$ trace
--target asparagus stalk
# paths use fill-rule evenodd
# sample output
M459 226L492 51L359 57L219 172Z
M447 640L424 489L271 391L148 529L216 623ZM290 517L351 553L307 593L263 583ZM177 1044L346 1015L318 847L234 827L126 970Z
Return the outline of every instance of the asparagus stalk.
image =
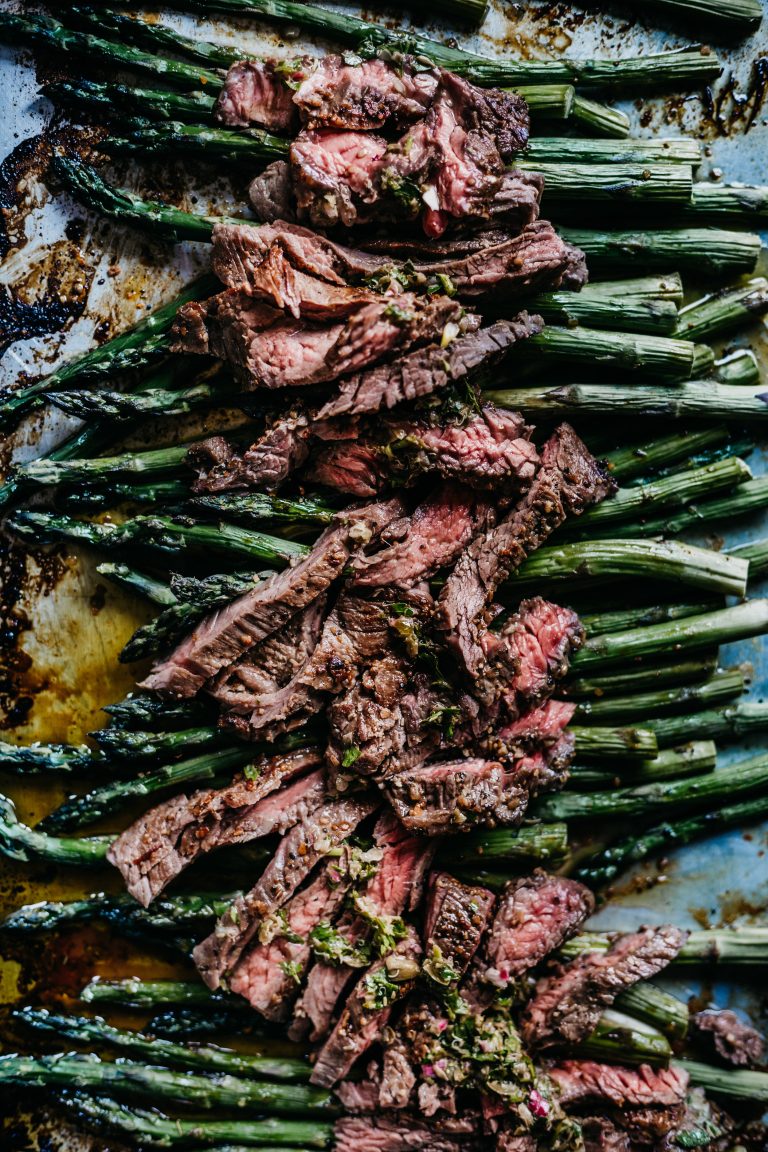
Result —
M683 210L686 217L709 221L717 223L724 219L731 223L760 227L768 218L768 187L742 184L716 184L708 182L697 182L693 184L690 205Z
M568 848L567 826L562 823L536 823L524 825L517 829L484 830L467 834L445 848L445 865L450 869L454 863L461 867L475 866L480 862L506 861L511 862L536 860L543 861L564 859Z
M608 139L583 139L568 137L531 138L521 156L522 161L532 163L575 163L580 164L589 163L619 165L632 164L669 164L676 163L689 166L699 166L702 158L701 146L698 141L690 137L661 138L640 138L624 139L620 144Z
M217 289L217 281L211 276L205 276L196 280L169 303L157 309L148 317L126 331L58 369L42 379L0 396L0 428L5 428L42 402L45 394L97 382L125 371L135 371L154 363L168 354L168 333L179 308L188 301L203 299Z
M672 1054L672 1049L666 1037L654 1028L642 1024L621 1012L607 1009L592 1034L576 1046L573 1054L575 1058L595 1060L608 1063L666 1065Z
M693 602L674 602L591 613L580 612L579 617L582 625L588 635L622 632L629 628L659 623L675 619L681 619L708 611L721 606L718 601L708 600Z
M113 456L57 461L46 459L33 460L17 469L18 476L25 483L38 486L81 483L116 476L141 476L146 475L158 477L176 474L184 464L189 448L188 443L140 452L128 452Z
M705 812L670 820L619 840L591 856L579 866L577 877L592 886L602 886L609 883L621 872L633 864L692 842L704 836L714 835L729 828L756 822L768 815L768 795L759 795L736 803L717 806Z
M626 528L634 533L642 526L648 512L652 514L659 509L676 508L690 504L701 498L725 491L738 493L740 486L753 477L747 464L738 457L730 456L696 468L689 469L630 487L624 487L600 504L587 510L579 519L572 530L585 537L590 536L593 531L610 534L615 525L630 521Z
M630 127L629 117L623 112L611 106L593 101L580 94L575 96L572 107L572 120L579 129L591 133L613 138L624 138L629 135Z
M63 156L55 156L52 162L52 170L65 188L87 208L111 217L122 223L128 223L150 231L155 235L173 242L186 240L210 242L213 227L218 223L246 224L253 225L254 221L224 216L207 216L185 212L160 202L145 200L133 193L113 188L102 179L94 168Z
M655 732L660 748L673 746L693 735L722 742L731 739L737 739L768 730L768 704L752 701L746 701L720 708L707 710L695 714L654 718L647 720L649 728Z
M728 554L737 558L745 560L749 563L749 569L750 583L760 579L768 572L768 541L762 540L739 546L729 549Z
M659 231L625 232L564 228L560 230L562 237L586 251L590 272L601 275L615 273L626 275L633 267L643 268L644 272L665 271L671 267L681 272L692 272L698 275L733 276L753 273L761 248L759 235L715 229L693 228Z
M606 163L555 163L522 159L514 165L522 171L539 173L545 179L543 202L550 210L553 205L572 204L654 204L687 205L691 200L693 181L690 167L680 163L644 163L640 161L622 164Z
M768 1101L768 1072L743 1069L721 1068L686 1059L675 1060L673 1064L680 1068L690 1076L691 1083L717 1096L734 1100L743 1100L753 1104L765 1105Z
M258 1015L254 1012L253 1019L243 1015L242 1009L235 1002L224 1007L190 1008L171 1008L155 1013L147 1023L144 1031L167 1040L188 1042L192 1040L225 1034L229 1036L258 1035L261 1029Z
M669 277L648 277L618 282L608 282L588 285L579 292L557 291L540 294L531 300L530 307L549 323L570 327L580 324L603 330L617 330L631 333L670 335L677 326L678 310L677 305L682 296L682 287L679 276Z
M686 584L718 594L744 595L748 568L747 561L677 542L642 540L594 540L541 548L529 557L505 586L507 593L524 596L531 587L540 588L543 580L555 584L575 578L591 582L595 578L639 576L643 580L656 579ZM579 652L572 666L585 667L587 657ZM755 623L758 618L758 609L753 609ZM716 642L715 636L706 647ZM592 642L587 639L587 652ZM675 627L672 622L665 627Z
M5 770L11 770L23 775L49 774L65 774L87 770L97 765L103 765L103 760L95 756L87 745L67 745L57 744L45 745L37 742L31 745L15 745L0 741L0 766Z
M300 1084L274 1083L221 1074L210 1076L175 1071L125 1060L115 1063L106 1063L94 1056L65 1053L41 1058L12 1055L0 1055L0 1084L30 1087L89 1088L107 1097L113 1090L122 1095L147 1100L161 1099L186 1104L205 1111L230 1108L243 1112L318 1118L335 1114L337 1110L334 1099L329 1093Z
M545 85L518 85L510 89L522 96L528 105L532 118L548 124L568 123L572 117L575 93L574 87L569 84L549 84ZM629 130L627 121L626 135Z
M761 372L754 353L751 349L741 348L715 362L715 377L720 383L730 385L756 388L761 382Z
M602 769L592 765L574 765L571 770L571 779L576 791L585 788L611 789L618 781L629 779L636 785L655 781L672 780L713 771L716 763L716 745L710 740L699 740L671 749L666 749L656 754L654 758L643 761L629 760L617 763L616 770Z
M312 494L288 498L261 492L246 493L226 493L197 497L190 502L193 508L219 517L230 518L248 525L267 521L327 525L338 511L322 498Z
M148 23L140 17L125 14L117 10L100 6L96 8L70 5L67 11L68 17L81 26L90 27L101 33L107 33L121 42L125 41L156 50L161 47L215 69L226 69L243 58L242 52L224 45L185 37L166 25L156 22Z
M739 485L730 492L715 498L702 501L664 515L653 517L641 523L632 525L630 529L651 535L677 535L686 530L712 526L717 523L752 514L768 506L768 476L762 475ZM621 535L623 526L619 525L611 529L613 535Z
M123 563L105 562L97 565L97 572L120 586L145 597L163 608L177 603L177 598L168 585Z
M342 12L287 0L216 0L213 5L202 0L193 0L192 10L219 11L288 23L317 33L323 38L350 44L368 54L383 48L424 56L480 85L507 86L560 83L577 85L589 90L601 89L629 92L702 84L720 74L721 62L708 50L694 48L618 60L592 60L514 61L507 58L488 59L425 37L412 28L404 32L350 16Z
M754 600L731 607L688 618L630 630L620 634L587 638L582 649L571 658L571 667L580 670L598 665L605 666L625 663L639 657L645 657L661 652L687 653L710 649L714 644L725 643L763 634L768 630L768 600Z
M768 309L768 281L763 276L752 279L745 285L707 295L681 309L677 326L677 333L681 338L699 342L720 338L757 321Z
M45 83L41 89L52 101L97 109L113 117L120 108L125 107L153 120L174 121L209 122L216 104L216 96L200 90L182 93L171 90L149 88L119 83L106 83L82 79L75 80L63 80Z
M713 676L717 667L717 652L681 661L669 661L626 671L617 670L604 676L596 676L570 679L565 682L559 695L570 700L601 700L614 697L633 696L644 691L684 684L690 685L697 684Z
M101 1017L75 1017L51 1012L47 1010L26 1007L13 1012L13 1017L27 1027L80 1043L116 1048L136 1058L145 1058L150 1062L214 1074L223 1073L251 1078L300 1083L308 1081L311 1069L306 1061L291 1059L281 1059L249 1055L219 1047L180 1044L110 1025Z
M75 512L111 508L127 503L162 507L164 511L178 512L178 505L185 503L190 489L179 479L161 479L143 484L113 483L107 486L89 485L65 492L60 502L67 511Z
M136 978L117 980L105 980L96 976L81 990L80 999L87 1003L108 1004L137 1009L155 1009L159 1006L172 1005L186 1007L215 1007L230 1002L226 996L208 989L200 981L146 981Z
M282 565L306 554L308 548L303 544L226 524L189 523L162 516L140 516L121 524L106 523L96 524L48 513L18 512L8 522L14 532L39 544L64 540L91 545L109 551L138 546L175 556L189 551L224 554L238 560L259 561Z
M543 331L527 340L525 348L515 362L517 369L527 363L551 369L564 365L571 366L584 366L590 371L620 371L639 376L650 376L661 382L686 380L691 377L697 358L697 346L687 341L676 340L661 336L611 332L579 327L572 329L548 326ZM714 355L707 349L702 363L711 361L710 368L714 363Z
M145 727L159 727L163 731L175 725L186 726L200 723L210 716L210 710L205 707L199 698L179 701L168 701L152 696L140 694L136 695L132 694L119 702L105 706L103 710L110 716L112 725L128 728L138 725Z
M50 392L46 393L46 400L67 414L83 419L100 418L121 423L148 416L173 416L184 415L217 402L226 402L229 398L211 383L203 381L181 389L150 388L135 393L106 390Z
M169 765L163 765L133 779L109 783L81 796L71 797L41 821L37 827L42 831L59 832L94 822L119 809L130 799L154 795L158 792L188 784L218 779L244 767L258 755L255 746L218 749Z
M0 795L0 853L11 859L24 862L41 859L63 865L93 866L103 863L113 838L109 836L99 836L83 838L64 838L49 836L20 822L17 817L14 805L9 798Z
M760 25L762 18L762 8L758 0L704 0L703 4L695 0L651 0L650 7L659 10L662 14L681 19L688 25L692 19L697 23L701 21L717 29L721 36L732 38L741 38L752 32ZM630 5L644 13L647 5L636 0L630 0Z
M175 120L153 124L137 122L120 125L120 134L107 136L99 145L109 153L148 156L165 156L169 150L179 150L217 164L243 164L258 167L275 160L287 157L290 141L263 130L251 128L246 133L213 126L202 126ZM683 182L678 178L669 199L684 199L680 189ZM651 180L661 180L660 166L653 166ZM650 189L642 199L653 199Z
M570 724L569 731L574 738L576 755L589 760L620 759L645 761L656 756L658 752L658 745L654 733L642 728L610 728L586 727Z
M673 962L676 967L682 965L763 965L768 957L768 927L744 927L736 928L693 930ZM607 951L615 934L607 932L589 932L576 935L561 947L560 954L564 959L572 959L585 952Z
M210 84L216 92L221 86L224 73L196 64L183 62L130 45L121 40L114 41L88 32L80 32L67 29L59 22L49 17L39 17L28 14L25 18L5 11L0 16L0 39L5 42L20 43L26 47L34 46L49 50L58 59L71 55L86 58L89 63L101 65L116 71L127 69L150 73L170 84L194 90Z
M716 672L709 680L702 683L638 694L631 696L586 701L579 704L575 716L576 722L633 722L642 721L682 710L690 711L707 708L735 699L745 691L745 674L743 668L732 668Z
M93 1098L79 1091L71 1091L62 1096L62 1102L76 1119L99 1131L115 1132L138 1141L141 1147L215 1147L221 1150L223 1141L233 1141L242 1146L262 1148L262 1152L304 1152L308 1149L329 1148L332 1142L332 1126L315 1120L290 1120L274 1117L252 1120L203 1120L164 1116L158 1112L128 1107L112 1100L105 1093Z
M109 756L111 760L124 761L142 760L163 755L171 756L179 752L207 749L231 742L220 728L213 726L201 726L196 728L164 732L128 731L120 729L106 728L91 733L102 751Z
M670 419L698 419L744 423L768 421L768 405L754 387L736 387L709 380L687 382L674 388L633 383L629 386L602 384L574 384L551 387L519 388L487 391L485 395L488 400L501 406L512 406L526 415L542 418L558 419L564 416L584 417L591 414L605 416L621 414L624 420L634 416Z
M651 818L668 811L675 812L704 805L715 806L731 797L743 797L768 791L768 757L763 755L748 761L743 761L700 775L679 780L657 782L603 792L584 793L566 792L538 801L535 807L536 815L545 820L574 820L598 818L602 816Z
M199 894L169 897L162 894L147 910L143 908L129 895L108 896L99 894L68 902L46 901L22 906L9 915L2 923L3 931L25 934L50 931L71 925L101 920L127 931L171 933L204 930L227 909L239 892L221 895ZM114 999L118 1002L143 1007L137 989L143 987L142 981L114 981ZM109 990L113 984L95 979L81 995L85 1001L109 1000L113 995ZM160 998L160 988L166 987L164 982L151 994L156 997L147 1003L149 1007L160 1003L203 1003L192 999L165 1001ZM207 1004L213 995L201 985L195 983L184 987L199 989ZM120 999L117 989L123 989L126 996L135 994L135 999Z
M685 430L629 446L624 445L606 455L606 460L615 479L622 481L633 479L659 469L665 469L682 462L695 461L699 454L727 447L732 436L726 425L721 424L692 431Z
M616 1007L634 1017L659 1029L663 1034L676 1041L685 1040L688 1031L690 1014L687 1004L668 992L646 981L641 981L619 993L614 1003Z

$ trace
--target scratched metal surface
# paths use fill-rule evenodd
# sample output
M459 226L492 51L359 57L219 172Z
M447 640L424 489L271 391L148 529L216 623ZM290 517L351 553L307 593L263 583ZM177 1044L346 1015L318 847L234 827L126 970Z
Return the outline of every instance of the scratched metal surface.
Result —
M0 203L4 208L8 241L0 268L0 287L24 303L33 303L49 286L52 251L78 262L85 304L82 315L60 332L13 344L0 360L0 387L21 372L37 374L89 347L99 324L116 332L168 297L205 261L205 249L197 245L158 246L90 217L66 197L51 195L40 178L40 166L30 164L18 205L8 201L8 164L0 170ZM91 557L74 550L52 564L29 559L19 604L27 625L19 641L18 687L35 701L25 719L11 734L19 740L76 740L101 722L98 708L128 691L132 673L115 662L118 651L146 610L135 599L99 585ZM596 923L617 928L668 919L684 926L758 922L765 919L768 906L768 826L732 832L670 854L662 870L640 868L596 917ZM439 35L454 35L461 45L477 51L538 57L637 54L690 42L680 30L630 20L621 11L607 15L560 4L514 5L498 0L479 33L426 23ZM716 45L726 62L722 108L731 129L725 136L716 130L700 95L626 105L639 135L693 132L707 144L704 177L721 169L727 179L768 183L768 107L745 136L739 110L756 56L768 52L768 16L763 30L734 49ZM49 102L37 96L40 74L32 55L0 48L0 82L5 104L0 130L0 157L18 156L21 143L46 130L53 114ZM108 879L5 866L0 873L0 915L24 900L73 895L106 883ZM196 24L203 37L239 44L254 54L264 49L287 55L318 44L293 35L282 37L251 22L209 20ZM186 206L229 205L242 199L244 189L223 184L200 188L179 165L160 173L163 184L184 190ZM51 419L31 422L0 453L0 472L12 460L33 455L72 426ZM765 987L755 983L719 984L712 989L718 1002L742 1006L765 1025L768 1006ZM752 693L759 698L768 692L768 642L750 642L723 650L724 663L750 662L754 671ZM19 787L0 776L0 789L14 794L22 819L35 820L61 799L57 788ZM43 980L38 972L31 980L17 961L0 959L0 1004L11 1004ZM768 518L755 518L724 535L730 544L768 535ZM115 974L135 973L143 962L132 948L109 960ZM50 1148L84 1148L56 1124L45 1127ZM372 5L363 14L402 25L402 14ZM761 748L757 741L724 751L724 761ZM768 331L750 333L750 344L766 356ZM136 168L122 181L141 191L147 176ZM187 33L195 26L185 18L170 13L161 17ZM673 983L680 994L699 993L701 987L688 978ZM766 471L765 453L757 451L750 460L755 471ZM0 1117L11 1105L0 1103ZM84 225L72 232L73 219Z

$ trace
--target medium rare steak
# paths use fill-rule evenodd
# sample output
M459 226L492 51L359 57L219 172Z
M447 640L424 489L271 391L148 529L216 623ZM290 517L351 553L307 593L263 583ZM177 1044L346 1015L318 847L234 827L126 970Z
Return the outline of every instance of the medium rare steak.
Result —
M128 890L145 908L177 876L200 855L220 846L255 839L277 830L285 830L323 800L323 774L309 772L321 761L318 752L312 748L290 753L257 759L246 774L237 775L230 786L220 789L205 789L188 796L178 795L145 813L113 842L107 858L123 875ZM279 802L271 796L296 777L300 778L280 794Z
M384 790L395 811L406 827L427 835L441 835L448 832L467 831L480 822L485 826L512 826L521 820L527 806L528 795L526 790L515 785L499 762L470 758L443 763L424 765L395 772L386 781Z
M486 664L480 629L487 605L498 587L569 515L577 515L609 494L615 486L605 471L594 459L570 426L563 423L541 449L542 465L530 489L516 508L494 528L473 542L458 561L441 594L439 607L448 642L469 673L476 676Z
M369 289L334 285L305 272L296 269L287 257L280 243L275 240L260 263L253 268L246 292L250 295L297 318L301 317L315 321L329 321L348 317L362 305L377 302L374 295Z
M570 656L583 644L584 632L576 612L537 597L522 602L517 612L511 615L499 631L488 631L481 638L487 671L476 681L475 690L487 705L500 697L508 715L514 719L527 708L534 708L554 691L556 684L568 671Z
M246 127L255 124L274 131L292 131L298 124L297 110L293 100L294 88L311 73L314 63L309 57L288 61L269 59L258 61L246 60L233 64L229 69L214 112L215 118L222 123L234 127Z
M312 75L302 81L292 98L303 122L310 128L348 128L358 130L376 130L387 126L402 127L424 115L437 89L438 77L435 71L416 64L411 57L403 56L397 68L382 60L373 59L351 64L340 55L327 55L319 63Z
M344 843L358 825L376 809L378 801L372 798L358 797L327 804L316 810L284 836L261 878L250 891L236 900L218 921L213 933L195 948L193 956L205 983L213 989L219 988L223 976L235 968L244 950L257 933L270 939L273 931L260 932L270 917L286 903L318 862Z
M744 1067L762 1063L766 1049L765 1039L756 1029L741 1019L734 1011L726 1010L705 1010L694 1015L691 1022L693 1036L730 1065Z
M253 488L277 489L292 473L306 462L310 452L308 421L306 415L296 408L273 419L259 438L241 456L221 437L214 437L193 446L187 454L186 463L198 473L192 491L198 494L214 493Z
M618 1107L672 1107L684 1102L688 1083L688 1074L680 1067L653 1069L646 1065L635 1068L601 1064L590 1061L569 1060L547 1067L547 1073L560 1091L560 1101L565 1107L595 1101L606 1101Z
M410 517L392 525L382 534L380 550L355 562L354 586L365 588L408 588L433 575L439 569L451 565L476 535L495 519L493 505L490 500L481 498L464 485L447 483L441 485L434 493L418 506Z
M287 903L283 909L285 916L281 931L267 943L254 945L236 967L230 981L230 990L243 997L269 1021L282 1021L288 1018L292 1002L298 993L311 954L309 934L322 921L334 919L346 897L348 886L345 877L341 882L335 875L331 881L328 865L321 865L315 877Z
M403 513L402 504L396 499L384 503L372 504L340 513L330 527L321 535L308 555L297 564L277 574L201 622L167 659L157 665L141 686L177 697L193 696L216 673L239 658L248 649L284 626L293 615L318 599L341 574L351 557L370 543L386 526Z
M574 933L594 909L595 901L589 889L576 881L535 870L533 874L510 882L500 898L497 911L485 940L482 956L475 965L478 974L498 987L516 979L532 969Z
M433 855L433 848L429 843L410 835L389 811L385 811L378 819L374 832L374 845L382 854L374 875L367 881L361 894L362 906L370 917L375 916L385 920L416 909L421 899L425 876ZM301 1039L311 1027L310 1039L314 1042L327 1033L340 997L357 970L346 963L334 964L319 958L309 972L306 987L294 1013L294 1021L289 1032L292 1039ZM364 917L350 910L338 923L338 930L348 945L354 948L363 943L370 937L370 924Z
M337 1121L334 1130L336 1152L478 1152L484 1146L482 1141L449 1134L429 1125L422 1120L409 1117L391 1117L379 1114L375 1116L347 1116Z
M318 419L324 420L343 415L356 415L392 408L405 401L412 401L464 382L476 371L494 366L514 344L541 330L544 324L540 317L523 312L511 321L499 321L483 329L456 336L445 348L435 345L414 351L392 363L384 364L356 374L340 384L338 394L330 399L318 413Z
M582 1041L593 1031L604 1009L610 1006L621 991L662 971L675 957L687 938L687 933L670 926L655 929L649 928L621 936L605 953L589 953L579 956L553 976L544 977L538 981L534 995L527 1005L522 1019L521 1032L527 1043L539 1049Z
M495 902L495 895L485 888L463 884L445 872L434 871L431 875L428 889L424 929L424 969L437 984L453 985L463 976L479 947Z
M395 1003L404 998L412 989L419 971L421 946L414 928L409 928L407 937L399 943L392 953L370 966L348 995L336 1024L318 1054L310 1079L311 1083L325 1087L331 1087L348 1074L352 1066L380 1036Z

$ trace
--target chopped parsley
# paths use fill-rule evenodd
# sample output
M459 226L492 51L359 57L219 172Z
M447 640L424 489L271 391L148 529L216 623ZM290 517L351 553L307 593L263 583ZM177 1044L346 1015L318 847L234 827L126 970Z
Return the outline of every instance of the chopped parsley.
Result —
M427 976L436 983L444 987L454 983L459 979L460 973L445 959L439 946L435 944L432 947L430 955L424 960L422 967Z
M452 740L455 734L456 723L461 714L461 708L456 705L442 705L437 708L428 716L424 719L423 724L427 725L436 726L441 728L444 739L448 741Z
M315 954L334 966L346 965L355 968L367 967L371 961L371 955L370 950L365 943L353 944L328 921L322 921L312 929L309 938L310 947Z
M360 748L354 745L352 745L346 748L342 756L341 765L344 768L348 768L355 764L360 758L362 754Z
M365 995L362 1006L371 1011L380 1010L392 1004L398 999L402 992L401 986L391 978L384 966L368 974L361 982Z
M393 320L397 325L405 325L413 320L413 313L393 302L386 307L383 314L389 319Z
M301 984L303 973L303 965L297 961L282 961L280 965L281 970L298 985Z

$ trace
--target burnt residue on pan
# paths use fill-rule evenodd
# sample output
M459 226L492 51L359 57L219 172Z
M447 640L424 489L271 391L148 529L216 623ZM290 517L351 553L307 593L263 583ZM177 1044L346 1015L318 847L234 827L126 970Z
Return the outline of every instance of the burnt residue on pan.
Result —
M730 74L718 88L707 87L704 96L704 123L710 134L726 137L738 132L747 133L754 127L763 111L768 91L768 56L763 55L753 61L748 85L744 89L735 75Z
M21 605L27 573L27 550L4 538L0 538L0 729L11 730L25 721L33 704L33 697L24 690L24 678L30 667L31 661L19 646L20 636L31 626L28 617Z

